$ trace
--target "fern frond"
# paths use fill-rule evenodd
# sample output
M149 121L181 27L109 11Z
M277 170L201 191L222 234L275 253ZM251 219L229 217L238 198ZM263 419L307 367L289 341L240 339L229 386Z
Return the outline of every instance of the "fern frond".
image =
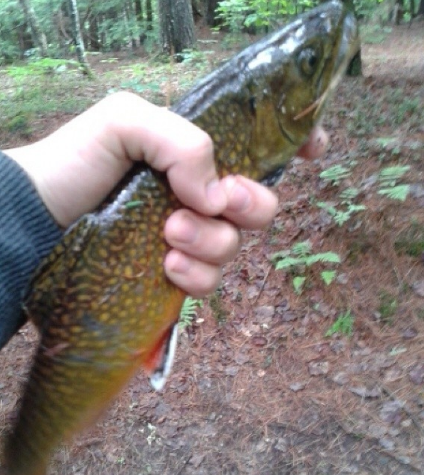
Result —
M180 312L179 321L179 328L184 329L192 324L194 318L197 314L197 310L199 307L203 307L203 301L198 299L194 299L188 296L184 301Z
M378 190L378 194L386 196L391 199L401 201L405 201L409 193L410 186L407 184L403 185L397 185L392 187L386 188L382 188Z

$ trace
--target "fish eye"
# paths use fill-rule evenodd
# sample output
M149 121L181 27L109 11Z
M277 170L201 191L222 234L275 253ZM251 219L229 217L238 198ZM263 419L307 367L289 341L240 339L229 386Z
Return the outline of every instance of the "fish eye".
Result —
M308 47L300 52L298 56L298 65L302 73L307 76L312 76L315 71L318 64L318 52L314 48Z

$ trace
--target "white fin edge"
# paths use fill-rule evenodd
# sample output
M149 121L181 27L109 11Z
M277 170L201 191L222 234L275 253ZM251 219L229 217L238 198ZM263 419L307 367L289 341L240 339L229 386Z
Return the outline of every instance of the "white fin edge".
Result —
M160 391L162 390L171 371L173 364L177 345L178 335L178 322L172 328L170 337L167 342L162 362L159 368L154 371L150 378L150 382L152 386L155 391Z

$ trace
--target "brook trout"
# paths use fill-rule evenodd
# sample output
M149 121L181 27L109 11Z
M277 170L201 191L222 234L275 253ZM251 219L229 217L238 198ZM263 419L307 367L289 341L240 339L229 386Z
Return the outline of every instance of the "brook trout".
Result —
M40 332L41 338L21 403L18 419L5 444L4 459L7 475L46 475L50 456L58 445L95 420L139 368L145 368L151 376L154 387L161 388L170 366L166 356L175 344L175 327L185 294L166 279L162 263L168 248L162 235L165 221L180 205L170 188L165 175L140 164L132 170L129 182L113 202L98 212L86 215L68 230L62 240L40 266L33 280L31 291L25 302L26 311ZM319 119L326 99L358 48L358 32L355 17L336 0L308 12L285 27L250 46L197 84L172 110L209 132L214 142L216 165L220 176L239 173L259 181L274 176L305 141Z

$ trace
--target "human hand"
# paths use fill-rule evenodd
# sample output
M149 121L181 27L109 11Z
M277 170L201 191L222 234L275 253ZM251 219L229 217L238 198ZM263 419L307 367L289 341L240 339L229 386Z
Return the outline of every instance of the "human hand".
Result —
M156 169L166 172L172 188L182 203L189 208L176 211L168 220L165 227L165 238L172 248L165 260L165 270L169 278L177 285L193 296L201 296L213 291L220 281L222 265L234 258L240 246L240 228L258 229L270 224L275 214L278 203L274 193L257 183L240 176L229 176L219 181L214 167L212 142L208 135L186 120L171 112L153 105L130 93L117 93L106 98L43 140L27 146L5 151L27 171L50 212L60 225L67 227L80 216L97 207L130 168L133 161L144 160ZM320 128L313 133L308 144L299 152L310 158L321 153L327 139Z

